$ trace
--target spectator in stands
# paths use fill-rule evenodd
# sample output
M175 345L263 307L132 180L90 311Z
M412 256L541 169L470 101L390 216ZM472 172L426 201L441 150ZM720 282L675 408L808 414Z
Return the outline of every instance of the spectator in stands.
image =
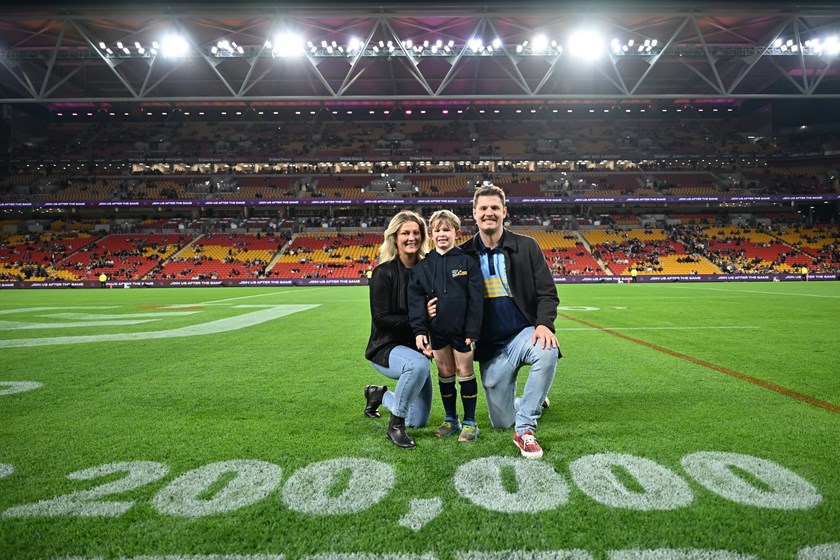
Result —
M409 316L418 350L434 357L439 375L438 380L445 412L444 422L435 432L436 438L459 434L459 442L474 442L479 432L475 418L478 388L473 366L473 343L479 337L483 308L483 278L477 263L454 244L461 224L459 218L449 210L439 210L432 215L429 221L430 236L436 248L415 266L408 294ZM434 321L427 320L426 302L433 297L438 298L437 315ZM456 373L460 387L464 414L462 427L457 411Z
M429 420L433 393L429 358L417 349L408 314L408 284L415 265L425 256L428 249L428 236L425 222L420 214L410 211L401 211L392 218L384 233L384 240L380 248L379 263L372 273L370 283L371 332L365 355L375 369L387 377L397 380L395 391L391 392L384 386L369 385L363 390L366 399L365 416L379 417L378 407L382 404L391 411L387 435L391 442L401 448L415 448L415 442L406 434L405 427L424 427Z
M489 183L476 188L473 199L473 215L479 232L460 247L480 264L485 283L484 311L481 330L474 357L479 363L482 385L486 396L491 424L497 428L515 427L513 440L524 458L541 458L544 452L533 435L543 408L548 406L547 395L553 381L558 361L561 356L554 326L559 300L553 278L540 248L532 238L506 230L503 223L508 214L503 190ZM517 372L524 365L530 365L530 371L521 397L516 397ZM429 316L436 316L436 299L429 301Z

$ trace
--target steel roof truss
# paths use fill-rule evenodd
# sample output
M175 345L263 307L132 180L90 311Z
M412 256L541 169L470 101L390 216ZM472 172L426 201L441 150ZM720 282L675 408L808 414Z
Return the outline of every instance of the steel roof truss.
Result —
M371 42L376 32L381 26L381 19L377 18L375 24L371 26L371 28L363 43L365 49L359 49L358 53L352 59L348 72L338 90L338 95L344 94L356 81L363 73L365 69L361 69L357 73L356 69L366 48Z
M136 98L139 96L132 86L117 69L119 62L108 58L103 55L90 37L89 33L77 22L75 18L70 19L70 21L75 28L93 50L97 53L100 58L127 90L132 97Z
M733 93L743 80L755 67L760 60L765 56L765 52L758 52L744 59L747 63L746 67L742 69L732 82L727 90L729 94ZM774 30L770 35L766 44L772 45L776 40L780 38L783 32L792 22L794 18L790 17L783 20Z
M695 16L691 16L691 20L693 24L698 37L700 41L707 60L711 67L714 77L714 82L704 78L704 80L712 86L715 91L722 95L725 93L725 88L720 77L716 64L717 60L712 54L702 32Z
M671 35L661 50L650 58L648 60L649 65L630 92L630 95L635 95L653 69L660 60L665 52L667 52L671 47L690 20L689 18L683 18L681 23Z

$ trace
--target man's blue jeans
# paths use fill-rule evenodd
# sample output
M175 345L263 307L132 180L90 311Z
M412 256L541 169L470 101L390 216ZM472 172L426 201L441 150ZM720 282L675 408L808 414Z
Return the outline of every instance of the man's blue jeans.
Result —
M406 425L410 427L423 427L427 425L431 411L433 392L430 360L420 353L405 346L397 346L389 353L389 367L385 368L372 362L373 367L388 378L397 380L396 386L393 391L387 391L383 398L383 405L395 415L406 419Z
M491 359L480 363L480 372L491 423L494 428L508 428L515 425L516 432L520 434L527 430L535 431L542 409L542 404L552 384L560 354L557 348L541 349L539 340L535 346L531 341L535 328L528 327L515 336L504 348ZM522 396L517 398L516 394L518 370L524 365L530 365L531 369L525 384Z

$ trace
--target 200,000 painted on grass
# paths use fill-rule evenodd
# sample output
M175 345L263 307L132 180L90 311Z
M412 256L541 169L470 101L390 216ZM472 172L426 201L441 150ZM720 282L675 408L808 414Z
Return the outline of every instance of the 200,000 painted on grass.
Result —
M681 467L697 484L725 499L748 506L784 510L808 510L820 504L823 497L812 484L794 472L774 462L744 454L721 452L696 452L682 458ZM572 480L585 495L605 506L639 511L672 510L690 506L695 494L685 479L670 469L648 459L628 454L607 453L582 456L568 465ZM283 469L274 463L257 460L229 460L206 465L178 476L152 498L152 507L161 514L189 518L228 513L263 500L280 487ZM281 491L282 502L293 511L312 516L349 514L366 510L386 498L397 481L393 466L368 458L340 458L312 463L290 474ZM569 500L570 487L565 478L546 462L494 456L472 460L458 468L453 481L458 494L481 508L506 513L536 513L564 506ZM170 472L165 464L149 461L134 461L101 465L66 475L71 480L93 480L107 476L109 482L91 488L9 508L2 513L3 518L42 516L122 516L135 502L104 499L160 481ZM416 531L443 511L440 498L410 500L412 512L399 523ZM620 470L634 479L639 489L629 489L615 473ZM502 479L504 470L514 474L517 489L511 492ZM0 463L0 479L16 476L13 466ZM743 472L761 482L761 488L744 477ZM211 488L216 488L223 478L225 485L208 497ZM113 475L121 473L126 475L114 481ZM334 488L340 479L344 488Z

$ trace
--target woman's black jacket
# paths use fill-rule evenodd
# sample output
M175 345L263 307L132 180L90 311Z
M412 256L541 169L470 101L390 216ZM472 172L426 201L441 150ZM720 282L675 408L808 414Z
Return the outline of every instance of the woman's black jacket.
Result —
M389 354L394 347L400 345L416 350L415 339L408 317L407 288L407 271L397 257L374 268L369 282L370 294L371 331L365 355L367 359L383 367L389 367Z

